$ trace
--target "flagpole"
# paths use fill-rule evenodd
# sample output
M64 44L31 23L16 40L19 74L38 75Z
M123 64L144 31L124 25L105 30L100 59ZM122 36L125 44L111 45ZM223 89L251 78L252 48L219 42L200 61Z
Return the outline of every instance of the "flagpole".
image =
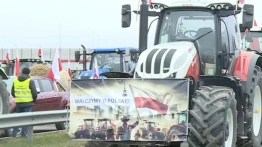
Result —
M59 21L59 48L61 51L61 26L60 28L61 24L61 21Z
M129 85L130 89L132 94L133 94L133 99L135 106L136 111L138 115L139 120L141 120L141 118L138 110L137 107L134 97L134 92L130 84Z

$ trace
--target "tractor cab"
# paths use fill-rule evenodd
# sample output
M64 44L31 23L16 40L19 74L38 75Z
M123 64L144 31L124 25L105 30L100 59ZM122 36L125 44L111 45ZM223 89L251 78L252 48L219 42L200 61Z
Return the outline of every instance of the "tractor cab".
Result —
M133 54L139 50L136 48L107 48L103 49L97 48L99 49L92 49L86 54L91 55L91 60L89 68L87 71L83 71L80 75L81 80L82 79L90 79L94 78L94 71L96 64L98 67L98 73L99 75L103 73L128 73L132 72L134 65ZM110 78L110 75L106 74L100 76L100 78Z
M93 128L94 127L94 123L95 119L84 119L83 122L84 120L84 124L85 124L89 127Z
M52 61L50 60L45 60L45 63L42 63L41 59L35 59L31 58L25 59L27 58L21 58L23 59L19 59L20 65L20 69L22 72L22 69L26 67L28 68L35 65L40 64L44 64L51 65ZM6 72L8 76L10 76L14 75L15 69L15 64L16 60L14 59L10 61L10 64L6 62L2 63L7 65L5 66L7 67L4 67Z
M111 126L111 120L106 118L102 118L104 119L98 119L97 122L97 128L95 129L103 130L107 130L108 127Z
M155 131L156 132L160 130L157 128L156 122L148 121L149 120L144 120L144 121L147 126L147 130L150 131Z
M260 53L262 52L262 28L260 27L254 26L253 28L249 29L242 28L242 25L240 24L241 35L242 39L242 48L248 50L252 50L256 51Z
M139 57L136 67L135 74L135 78L181 78L190 77L197 81L198 81L200 75L223 75L228 69L230 65L229 61L236 50L241 50L241 39L239 27L236 15L243 11L243 27L249 27L252 19L253 22L253 5L244 5L243 10L235 0L224 1L214 0L183 0L175 1L170 3L154 2L149 6L146 4L142 4L140 11L133 11L139 14L147 20L141 23L141 29L143 24L147 24L148 17L156 17L158 20L155 39L155 45L148 48L142 48L142 52ZM124 5L122 8L122 27L129 27L130 23L131 9L131 5ZM140 46L146 47L147 40L143 40L144 36L140 38ZM143 32L148 30L140 30L140 34L143 34Z

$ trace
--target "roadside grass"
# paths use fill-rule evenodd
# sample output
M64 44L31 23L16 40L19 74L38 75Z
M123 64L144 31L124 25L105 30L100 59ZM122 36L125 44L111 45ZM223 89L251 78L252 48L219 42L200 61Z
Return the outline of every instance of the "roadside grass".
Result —
M33 142L31 143L26 139L28 138L23 138L19 137L15 138L1 139L0 142L0 147L85 147L87 143L88 142L82 141L71 141L68 134L64 132L62 133L49 133L42 135L35 135L33 139Z

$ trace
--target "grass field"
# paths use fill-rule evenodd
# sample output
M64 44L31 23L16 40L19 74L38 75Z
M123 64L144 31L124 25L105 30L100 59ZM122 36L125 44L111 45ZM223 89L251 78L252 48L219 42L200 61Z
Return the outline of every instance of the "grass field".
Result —
M77 141L71 141L68 134L66 133L49 133L42 135L38 135L34 136L34 139L32 143L31 143L26 139L28 138L21 138L19 137L15 138L1 139L0 142L0 147L85 147L86 143L87 142Z
M70 140L69 136L67 132L51 132L53 133L39 134L35 135L32 143L29 142L27 138L20 138L22 137L12 138L0 139L0 147L116 147L115 145L106 143L89 142L83 141L74 141ZM121 145L121 147L129 147L129 145Z

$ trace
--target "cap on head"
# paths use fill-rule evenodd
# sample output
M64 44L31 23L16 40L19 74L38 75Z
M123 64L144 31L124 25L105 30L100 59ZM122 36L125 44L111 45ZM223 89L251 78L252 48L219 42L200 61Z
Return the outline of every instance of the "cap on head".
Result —
M23 74L30 74L30 69L28 68L23 68L22 73Z

